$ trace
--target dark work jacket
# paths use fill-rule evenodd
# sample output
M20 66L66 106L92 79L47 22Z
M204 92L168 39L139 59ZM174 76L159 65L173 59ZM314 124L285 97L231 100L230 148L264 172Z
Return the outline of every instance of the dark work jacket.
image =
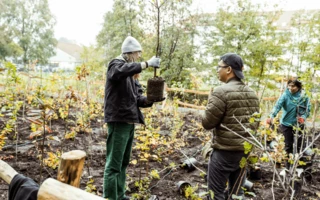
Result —
M142 90L141 86L138 81L133 79L133 75L142 72L141 63L127 63L122 56L118 56L109 63L107 71L107 77L105 89L104 108L104 118L106 123L112 122L116 122L139 123L144 124L144 118L139 108L140 107L149 107L153 104L146 104L146 97L142 96Z
M37 196L39 188L39 185L36 183L31 179L22 175L23 174L16 174L10 183L9 188L9 200L37 200Z

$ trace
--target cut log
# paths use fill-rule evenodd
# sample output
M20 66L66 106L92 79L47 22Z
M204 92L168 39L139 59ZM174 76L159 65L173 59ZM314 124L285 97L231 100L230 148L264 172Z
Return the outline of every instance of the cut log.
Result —
M177 104L182 106L196 109L200 110L204 110L207 108L204 106L198 106L193 104L185 103L182 102L178 100L177 101L176 100Z
M15 175L19 173L16 171L9 165L5 162L1 160L0 161L0 176L6 183L10 184Z
M38 197L37 200L105 200L105 199L96 195L92 194L80 189L60 182L54 179L50 178L49 178L44 181L39 189L38 193Z
M82 173L83 168L86 155L87 154L83 151L79 150L75 150L62 154L60 163L58 171L57 180L75 187L79 187L80 185L80 180Z
M176 92L191 93L201 95L209 95L209 91L204 91L192 90L181 88L166 88L166 91L169 92Z

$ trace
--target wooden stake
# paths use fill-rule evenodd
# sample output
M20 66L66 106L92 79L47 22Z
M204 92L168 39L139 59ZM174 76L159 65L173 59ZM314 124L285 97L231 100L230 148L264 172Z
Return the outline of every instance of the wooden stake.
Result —
M0 161L0 176L6 183L10 184L15 175L19 173L16 171L9 165L5 162L1 160Z
M47 178L43 183L39 189L38 193L38 197L37 200L105 200L105 199L96 195L92 194L80 189L60 182L54 179L50 178Z
M86 155L87 154L83 151L78 150L75 150L62 154L60 164L59 166L57 180L75 187L79 187L80 185L80 180L82 173L83 168Z

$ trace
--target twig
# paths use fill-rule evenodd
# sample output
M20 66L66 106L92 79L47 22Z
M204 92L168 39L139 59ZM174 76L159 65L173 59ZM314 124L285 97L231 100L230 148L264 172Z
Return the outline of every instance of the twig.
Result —
M249 131L246 130L244 126L236 119L242 127L244 127L244 128L250 135L260 146L260 147L258 146L253 142L244 137L237 133L225 126L221 124L220 126L225 128L233 133L238 136L245 140L251 144L255 146L265 152L268 157L272 162L273 166L274 164L275 166L274 161L268 152L265 148L263 148L262 144L258 141L257 140ZM278 172L276 174L279 180L280 180L281 186L282 186L284 190L285 188L285 187Z
M190 162L193 167L194 167L203 173L206 174L206 172L205 172L196 166L192 163ZM181 152L189 161L190 158L184 153L183 153L181 149L178 149L180 153Z
M235 132L222 124L220 124L220 126L228 130L229 131L230 131L236 135L240 137L251 144L258 148L262 150L264 150L264 148L260 146L258 146L255 142L250 140Z
M234 118L243 128L255 141L256 143L257 141L257 145L258 143L263 150L263 145L249 132L251 131L248 131L246 127L244 127L242 123L233 115Z
M169 172L162 177L155 185L152 186L147 190L151 191L152 188L156 187L159 183L160 181L164 180L164 178L170 174L172 172L173 168L171 168ZM166 169L166 168L165 167L165 169Z
M274 186L275 174L277 170L276 169L275 165L273 165L273 170L274 170L272 184L271 190L272 192L273 200L275 200L274 190Z

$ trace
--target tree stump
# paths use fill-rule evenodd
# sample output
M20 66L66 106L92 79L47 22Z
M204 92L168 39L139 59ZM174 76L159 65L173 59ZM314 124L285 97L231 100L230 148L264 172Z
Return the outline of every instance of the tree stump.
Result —
M50 178L49 178L44 181L40 187L38 192L38 196L37 200L104 200L104 198L98 196L87 192L78 188L62 183L54 179Z
M80 185L80 180L82 173L83 168L86 155L87 154L83 151L78 150L75 150L62 154L60 164L59 166L57 180L75 187L79 187Z

